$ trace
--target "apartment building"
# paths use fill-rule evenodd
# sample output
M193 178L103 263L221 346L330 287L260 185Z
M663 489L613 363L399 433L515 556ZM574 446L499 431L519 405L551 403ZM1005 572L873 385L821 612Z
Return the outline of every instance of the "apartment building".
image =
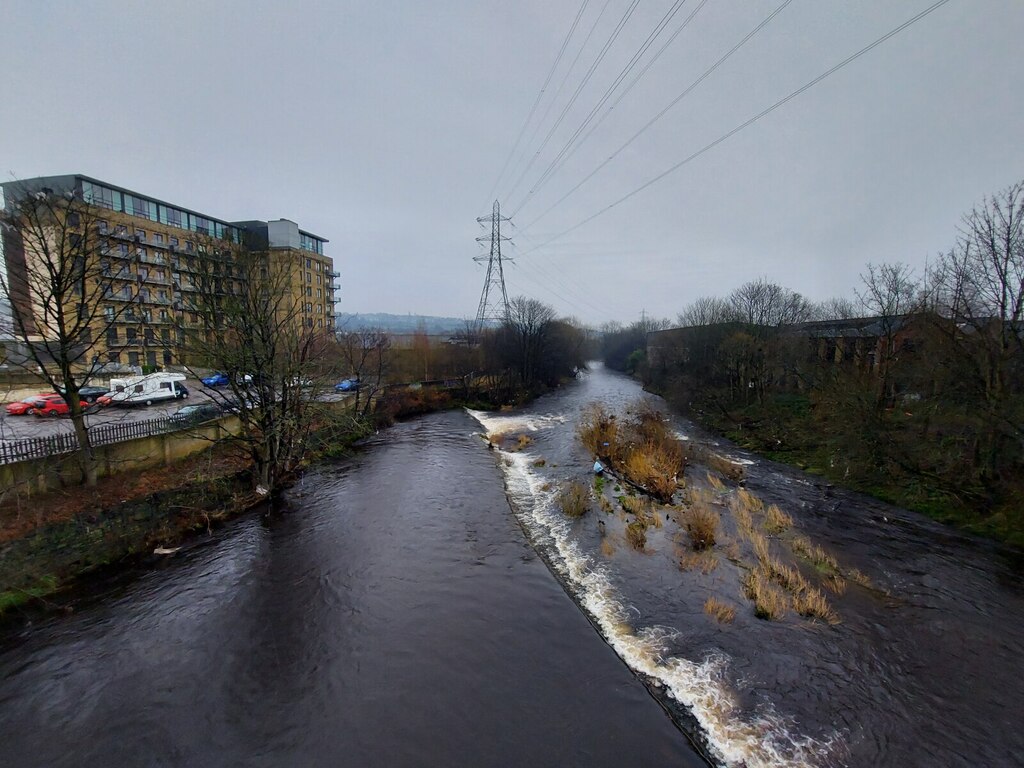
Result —
M189 300L211 258L216 258L217 287L229 292L240 289L246 277L240 266L234 270L231 254L239 254L244 244L266 250L277 269L287 270L297 312L289 313L290 322L299 322L304 328L331 332L335 324L335 308L340 288L332 259L323 252L328 239L303 230L289 220L231 222L92 178L78 174L35 178L1 185L8 204L19 196L44 191L73 197L81 202L102 273L103 292L90 294L91 300L102 302L104 321L99 324L103 338L89 339L92 352L104 362L141 366L175 365L183 362L185 333L201 324ZM3 241L11 299L38 318L48 310L39 296L33 296L29 281L25 279L39 259L17 231L4 230ZM46 336L46 322L35 323L40 340Z

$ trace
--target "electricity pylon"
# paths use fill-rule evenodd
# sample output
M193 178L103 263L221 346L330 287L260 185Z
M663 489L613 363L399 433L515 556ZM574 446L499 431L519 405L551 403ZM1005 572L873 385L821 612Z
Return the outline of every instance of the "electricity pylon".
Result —
M484 243L490 240L490 255L477 255L473 260L479 263L487 262L487 271L476 318L477 331L482 329L487 320L504 320L507 313L508 301L503 271L503 261L512 262L511 258L502 256L500 243L511 239L501 234L501 221L511 222L509 218L501 216L499 202L495 200L491 215L477 218L478 222L483 225L490 221L492 234L476 238L477 242Z

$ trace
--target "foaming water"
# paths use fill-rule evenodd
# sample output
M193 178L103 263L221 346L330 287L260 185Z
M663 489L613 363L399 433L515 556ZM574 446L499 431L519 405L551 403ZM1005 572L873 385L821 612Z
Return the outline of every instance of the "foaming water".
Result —
M611 646L631 669L664 688L670 698L682 706L698 725L701 733L691 734L720 764L756 768L784 768L813 765L836 751L836 739L815 739L794 734L785 719L766 706L753 718L743 716L735 694L724 676L730 659L721 652L708 650L699 661L668 652L679 639L679 631L663 626L635 627L627 601L614 585L608 564L597 562L582 550L566 518L556 510L557 489L531 468L539 457L530 453L500 451L508 494L516 514L559 575L578 604L589 614ZM489 433L529 430L564 424L567 417L550 414L544 417L499 415L478 411L469 411Z

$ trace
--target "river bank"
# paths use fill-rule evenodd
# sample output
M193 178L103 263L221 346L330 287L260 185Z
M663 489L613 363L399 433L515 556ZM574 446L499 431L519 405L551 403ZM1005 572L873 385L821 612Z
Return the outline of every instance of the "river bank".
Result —
M759 403L725 409L699 399L683 402L671 391L644 381L645 389L666 399L677 412L711 434L720 436L748 451L819 477L826 483L868 495L878 500L921 513L942 524L1024 551L1024 506L1018 493L1004 490L997 498L987 501L968 488L958 489L933 474L913 471L910 466L897 466L876 457L884 451L872 449L869 438L860 436L816 411L809 397L797 395L777 395ZM936 443L932 451L938 455L945 449Z
M95 488L75 487L25 499L15 496L0 504L0 622L17 621L17 617L53 610L67 610L70 606L54 598L97 570L129 566L157 550L170 553L197 535L209 535L215 528L269 500L254 492L247 462L229 446L222 445L168 467L102 478ZM380 398L369 420L354 419L348 427L327 429L311 435L307 470L319 462L349 456L358 442L377 429L426 414L469 407L509 407L530 401L548 390L495 393L484 389L462 392L424 388L395 391Z

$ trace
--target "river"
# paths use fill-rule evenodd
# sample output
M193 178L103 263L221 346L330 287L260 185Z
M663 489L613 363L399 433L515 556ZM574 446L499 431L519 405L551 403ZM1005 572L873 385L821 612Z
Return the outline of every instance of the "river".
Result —
M651 532L643 552L611 543L616 516L593 511L580 520L567 520L553 503L556 489L566 478L586 478L590 460L574 435L580 412L593 400L621 409L644 395L632 380L596 368L577 382L514 413L437 413L384 431L353 459L312 470L289 492L279 515L247 515L164 562L98 581L74 613L0 635L0 766L166 765L170 766L705 765L701 752L719 765L1018 766L1023 752L1024 593L1019 566L997 548L862 496L824 489L809 476L721 445L719 450L746 465L746 489L791 514L795 528L871 579L830 597L841 623L757 619L736 586L735 567L726 560L711 572L679 568L679 535L669 520ZM524 433L523 449L488 451L482 432ZM735 605L735 621L720 625L702 610L712 594ZM707 440L684 419L672 425L684 438Z

